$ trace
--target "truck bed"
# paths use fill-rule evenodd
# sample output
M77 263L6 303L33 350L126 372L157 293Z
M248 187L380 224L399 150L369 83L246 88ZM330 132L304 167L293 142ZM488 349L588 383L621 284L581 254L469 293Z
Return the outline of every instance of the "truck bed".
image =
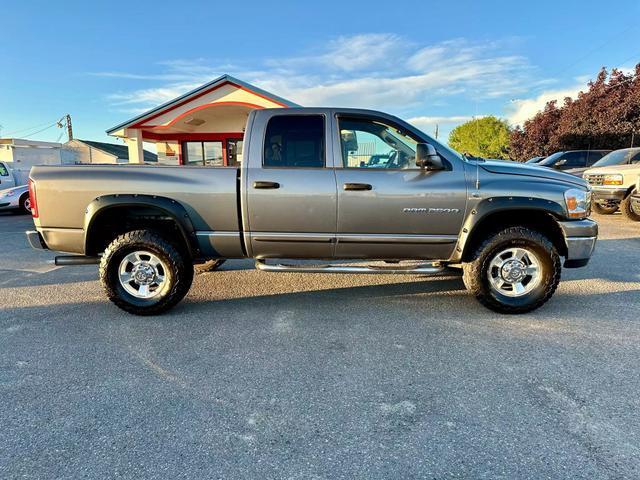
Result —
M238 169L232 168L131 165L72 165L68 166L35 166L30 174L36 185L39 216L34 222L40 227L49 247L54 250L59 242L65 244L64 250L70 251L67 244L71 240L75 247L72 251L82 252L82 245L78 244L84 237L83 231L86 207L98 196L118 194L141 194L165 196L181 203L187 211L196 231L206 232L215 230L229 233L226 246L234 250L237 235L237 245L240 252L237 179ZM157 190L160 185L163 191Z

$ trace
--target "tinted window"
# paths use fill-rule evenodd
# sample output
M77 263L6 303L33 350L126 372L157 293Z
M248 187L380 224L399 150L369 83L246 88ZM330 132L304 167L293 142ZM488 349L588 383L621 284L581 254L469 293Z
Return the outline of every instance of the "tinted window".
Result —
M324 124L324 117L319 115L279 115L272 118L268 123L264 147L263 166L268 167L292 167L321 168L325 166L325 156L324 139L325 135Z
M0 176L8 176L8 172L6 168L3 164L0 164Z
M560 168L571 168L586 167L586 152L569 152L563 157L566 161Z
M407 133L398 128L373 119L347 118L340 118L339 123L343 162L343 167L354 168L397 169L418 168L415 163L416 147L418 141Z

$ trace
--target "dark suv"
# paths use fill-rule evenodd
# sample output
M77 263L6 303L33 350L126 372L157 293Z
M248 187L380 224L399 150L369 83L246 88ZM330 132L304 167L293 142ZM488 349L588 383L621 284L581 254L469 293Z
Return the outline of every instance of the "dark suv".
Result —
M571 151L563 151L557 152L547 157L536 165L548 167L564 171L571 174L581 177L583 172L604 156L611 152L611 150L575 150Z

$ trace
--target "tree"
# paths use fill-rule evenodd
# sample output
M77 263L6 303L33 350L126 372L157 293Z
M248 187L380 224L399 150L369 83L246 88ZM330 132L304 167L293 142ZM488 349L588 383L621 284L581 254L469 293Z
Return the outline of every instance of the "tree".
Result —
M458 126L451 131L448 142L451 147L461 152L475 156L486 158L494 158L507 159L509 152L508 148L509 144L510 128L506 122L493 116L489 116L472 120Z
M589 82L587 91L579 93L575 99L565 98L562 106L558 107L556 102L549 102L544 109L512 132L510 142L510 152L513 158L522 161L533 156L548 155L557 151L575 149L617 149L631 146L635 139L634 145L638 146L638 134L640 130L640 63L633 73L627 74L614 68L609 75L606 69L601 69L595 80Z

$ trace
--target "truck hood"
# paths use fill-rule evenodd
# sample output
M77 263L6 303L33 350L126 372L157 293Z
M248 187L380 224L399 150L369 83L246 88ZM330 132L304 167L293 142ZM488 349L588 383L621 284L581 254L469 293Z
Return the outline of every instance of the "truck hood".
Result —
M613 174L620 173L625 174L636 173L640 175L640 164L630 164L626 165L615 165L599 167L587 169L584 173L587 174Z
M557 171L550 168L538 166L534 164L526 164L513 162L497 161L486 161L479 164L480 167L489 172L496 174L518 175L545 179L577 186L587 189L587 183L583 179L576 176Z

